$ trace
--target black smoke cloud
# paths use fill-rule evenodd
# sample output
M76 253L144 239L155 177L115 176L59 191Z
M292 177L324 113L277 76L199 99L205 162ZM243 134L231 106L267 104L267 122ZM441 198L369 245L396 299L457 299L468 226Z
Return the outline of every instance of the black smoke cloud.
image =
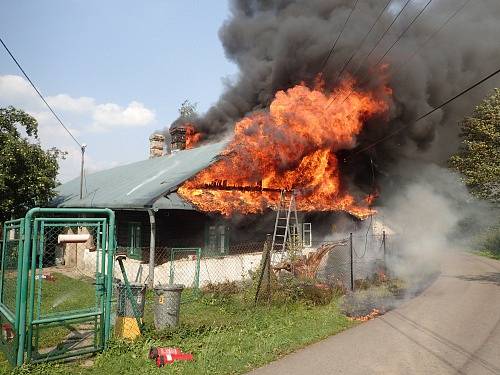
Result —
M458 121L485 95L495 82L484 85L421 122L411 124L415 119L495 69L500 61L500 2L496 0L471 1L445 28L423 47L424 41L466 0L434 0L423 14L384 60L388 65L389 85L394 90L389 119L384 125L379 120L369 123L358 140L360 149L401 126L408 126L400 134L364 153L382 161L403 155L443 161L456 148L458 141ZM326 56L353 6L355 0L231 0L230 5L230 16L218 32L227 57L239 66L238 78L229 83L216 104L196 120L196 125L210 141L220 138L233 128L235 122L250 112L267 108L277 90L286 89L301 82L312 84L320 71ZM356 8L330 59L322 71L327 87L333 89L338 72L358 45L385 4L387 0L359 0ZM412 0L393 27L367 61L362 64L355 77L360 88L366 88L379 78L372 67L427 1ZM394 0L346 70L352 74L391 22L404 2ZM404 63L417 49L417 54L409 63Z

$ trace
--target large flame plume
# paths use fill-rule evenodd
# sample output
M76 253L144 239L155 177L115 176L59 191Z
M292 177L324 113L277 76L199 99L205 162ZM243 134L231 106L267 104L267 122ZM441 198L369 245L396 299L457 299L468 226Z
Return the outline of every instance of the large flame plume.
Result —
M348 193L340 175L336 151L353 148L356 144L356 137L361 131L366 120L374 116L384 115L388 109L387 100L390 90L382 88L381 93L354 91L354 80L349 79L342 82L335 91L327 93L319 82L313 89L301 83L285 91L277 91L268 111L255 112L247 116L236 124L233 139L228 145L221 159L182 185L178 191L180 195L197 206L202 211L217 212L227 215L238 213L258 213L276 205L279 199L279 189L295 189L299 211L346 211L363 218L371 213L369 206L370 195L358 202Z

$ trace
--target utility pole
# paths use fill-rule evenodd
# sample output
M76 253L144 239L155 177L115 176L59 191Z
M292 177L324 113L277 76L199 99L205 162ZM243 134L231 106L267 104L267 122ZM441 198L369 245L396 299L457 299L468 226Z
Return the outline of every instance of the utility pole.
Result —
M87 146L86 144L82 144L81 147L81 162L80 181L80 200L83 199L83 188L84 170L84 159L85 151Z

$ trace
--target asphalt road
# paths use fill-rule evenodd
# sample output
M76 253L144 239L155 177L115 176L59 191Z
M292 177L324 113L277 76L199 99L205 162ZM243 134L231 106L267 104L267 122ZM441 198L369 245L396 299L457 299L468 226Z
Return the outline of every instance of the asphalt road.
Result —
M405 303L398 308L380 317L317 343L252 372L253 375L278 374L473 374L500 374L500 262L477 256L462 254L446 256L441 269L441 275L421 294Z

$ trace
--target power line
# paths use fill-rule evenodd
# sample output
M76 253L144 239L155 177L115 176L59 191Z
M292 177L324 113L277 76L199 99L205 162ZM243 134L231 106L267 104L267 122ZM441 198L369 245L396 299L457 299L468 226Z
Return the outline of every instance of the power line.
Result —
M334 87L336 83L342 75L345 70L349 64L355 56L361 49L361 48L369 35L372 31L382 16L385 11L393 0L389 0L379 14L375 21L372 25L368 31L364 36L359 44L355 50L344 64L342 68L337 75L333 84ZM341 93L337 93L334 98L331 99L325 108L325 109L328 108L331 103L335 101L340 94Z
M441 26L437 29L419 46L415 50L408 58L404 59L397 69L393 70L393 74L397 73L409 63L417 54L420 50L424 47L439 33L446 27L448 23L460 13L471 0L466 0L462 5L449 16Z
M353 74L355 76L363 64L365 62L378 46L387 34L396 21L402 13L411 0L407 0L403 6L396 15L392 21L379 38L375 44L369 52L360 62L355 70ZM325 108L326 109L336 100L339 95L337 94L333 99L329 101ZM351 96L352 92L352 91L343 99L342 104Z
M470 86L451 98L447 100L431 110L417 118L414 122L406 125L402 126L391 133L387 135L367 146L357 151L349 156L348 159L375 146L376 145L390 138L399 133L403 130L416 123L422 120L443 107L460 97L491 78L500 73L500 69L497 70Z
M366 33L357 47L353 53L349 58L344 64L342 68L339 72L334 82L334 84L338 80L354 57L361 49L361 48L369 35L373 30L375 26L378 22L384 13L385 11L393 0L389 0L383 8L379 14L375 21L371 26L367 33Z
M41 99L60 124L76 143L77 143L81 149L83 146L75 137L65 125L59 117L45 99L41 93L36 87L25 71L1 38L0 37L0 42L13 60L36 92Z
M413 19L409 24L397 38L389 48L379 59L375 65L375 66L379 65L384 58L389 54L392 49L406 33L420 16L427 8L433 0L429 0L426 4Z
M355 0L354 5L351 9L348 16L345 21L341 30L334 42L331 49L330 49L328 54L324 60L321 66L320 72L323 71L335 48L339 40L345 29L347 24L353 13L356 7L359 0Z
M410 2L412 0L407 0L403 6L399 11L388 27L386 29L373 47L370 51L361 61L357 68L353 74L354 76L358 72L364 62L365 62L378 46L387 34L394 24L399 17Z

